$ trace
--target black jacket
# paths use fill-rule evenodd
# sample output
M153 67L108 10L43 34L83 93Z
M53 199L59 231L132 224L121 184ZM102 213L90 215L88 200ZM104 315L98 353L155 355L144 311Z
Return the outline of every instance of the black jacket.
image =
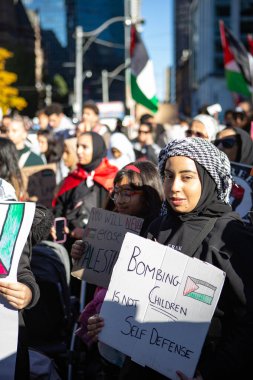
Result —
M253 277L252 273L253 263L253 228L242 224L238 219L235 213L232 212L218 218L213 228L194 253L194 257L218 267L226 273L225 281L218 304L211 323L208 335L206 339L198 365L204 380L233 379L243 378L251 367L250 362L252 355L253 327ZM188 242L198 238L199 232L197 227L194 235L194 229L190 230L190 236L185 235L183 240L177 241L175 237L171 236L171 222L169 217L159 217L150 225L146 234L148 238L155 239L160 243L173 246L174 250L178 248L187 255ZM147 368L142 369L128 359L122 372L122 379L127 379L134 374L139 375L143 374L146 378L161 379L165 377ZM175 231L181 226L172 225ZM183 223L193 223L189 221Z

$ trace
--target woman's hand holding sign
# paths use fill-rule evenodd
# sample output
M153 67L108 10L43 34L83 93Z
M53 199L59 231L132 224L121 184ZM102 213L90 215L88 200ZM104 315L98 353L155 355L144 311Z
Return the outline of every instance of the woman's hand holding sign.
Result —
M98 339L98 335L101 331L104 326L104 320L97 314L95 314L88 319L87 330L88 330L87 334L95 343Z
M81 258L84 252L84 244L82 240L76 240L72 246L71 251L71 257L75 260L77 260Z
M0 293L9 303L11 305L15 308L20 310L26 308L24 307L28 306L32 299L32 292L30 288L26 285L20 282L0 282Z

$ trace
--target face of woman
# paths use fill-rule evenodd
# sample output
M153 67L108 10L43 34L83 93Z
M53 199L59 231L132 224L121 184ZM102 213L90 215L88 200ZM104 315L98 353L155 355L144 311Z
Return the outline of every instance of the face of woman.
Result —
M187 131L187 135L190 136L195 137L199 137L208 140L208 136L205 125L201 122L197 120L193 120L191 127L190 128L188 133Z
M93 150L92 137L89 135L82 135L84 136L80 136L77 141L77 152L78 162L82 165L86 165L92 162Z
M43 153L47 152L48 148L48 144L47 139L45 136L41 135L37 137L39 138L38 139L40 150L40 152Z
M122 153L116 148L111 148L111 152L114 158L116 159L122 156Z
M73 166L75 161L73 154L68 148L69 147L64 146L63 159L65 166L69 168Z
M143 190L136 190L132 188L127 177L123 177L114 187L114 195L115 199L114 201L116 209L119 213L126 214L139 217L142 213L144 205L143 194Z
M236 132L232 129L229 129L229 128L219 132L218 137L215 141L215 146L216 144L217 148L224 152L228 157L230 161L236 161L238 150L238 144L236 136Z
M192 211L196 206L200 198L202 189L201 182L197 170L196 166L193 160L187 157L181 156L177 156L168 158L165 167L164 189L166 198L168 202L173 210L179 213L188 213Z

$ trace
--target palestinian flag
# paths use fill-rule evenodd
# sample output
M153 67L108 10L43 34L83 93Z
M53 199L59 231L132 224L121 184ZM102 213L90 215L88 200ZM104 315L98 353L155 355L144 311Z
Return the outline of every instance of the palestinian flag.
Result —
M253 91L252 85L253 79L253 58L243 45L232 33L224 24L220 19L220 32L224 58L224 65L227 84L229 90L249 97Z
M156 95L156 89L154 75L153 65L151 60L149 59L147 51L144 45L140 36L135 27L136 26L131 26L131 43L130 47L131 67L131 94L136 103L141 104L153 112L157 112L158 108L158 99Z
M247 37L248 45L250 54L253 56L253 38L252 34L248 34Z

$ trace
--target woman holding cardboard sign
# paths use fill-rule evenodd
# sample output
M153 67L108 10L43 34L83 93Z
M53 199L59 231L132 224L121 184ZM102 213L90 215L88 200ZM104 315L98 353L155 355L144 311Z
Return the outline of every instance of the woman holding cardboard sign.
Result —
M226 155L210 143L200 138L187 138L182 140L175 140L169 143L161 152L159 156L159 169L164 185L166 200L163 206L163 215L153 222L148 229L147 237L166 245L172 245L188 256L192 256L217 266L226 273L226 278L216 312L212 320L211 326L199 361L198 368L204 380L215 379L228 379L243 378L244 372L247 367L253 334L252 319L253 306L251 297L253 286L251 271L252 257L253 230L244 226L238 214L232 212L229 202L229 195L232 184L229 161ZM145 373L148 369L141 369L129 360L125 365L123 378L127 378L137 370ZM180 378L184 378L181 373Z
M164 196L162 186L157 168L151 161L137 161L125 166L115 175L113 187L110 193L110 201L106 208L125 215L129 215L144 219L143 225L142 229L146 229L150 222L159 215ZM87 327L88 319L96 320L96 315L100 311L107 289L103 288L97 288L94 299L86 306L79 319L80 327L77 335L89 346L92 340L87 333ZM99 349L102 359L104 375L104 379L115 379L118 377L120 368L122 366L125 356L120 352L104 344L99 343ZM74 259L79 259L83 253L82 246L83 242L79 240L72 246L71 255Z
M186 138L169 142L167 146L161 150L159 157L159 169L163 181L166 199L162 207L163 214L148 226L147 237L167 246L172 246L177 250L189 256L194 257L218 267L226 273L225 283L201 353L197 368L199 372L196 378L205 380L230 379L239 379L246 378L246 370L250 369L250 362L252 349L253 327L253 279L252 272L253 258L252 254L253 238L253 229L243 224L238 214L232 211L229 201L229 196L232 184L229 161L226 155L209 142L200 138ZM162 375L147 367L143 367L135 363L129 357L125 362L122 370L120 379L131 379L135 376L141 376L146 379L164 379ZM94 318L88 325L90 336L96 336L102 328L103 322L98 318ZM188 379L180 372L176 372L180 379Z

